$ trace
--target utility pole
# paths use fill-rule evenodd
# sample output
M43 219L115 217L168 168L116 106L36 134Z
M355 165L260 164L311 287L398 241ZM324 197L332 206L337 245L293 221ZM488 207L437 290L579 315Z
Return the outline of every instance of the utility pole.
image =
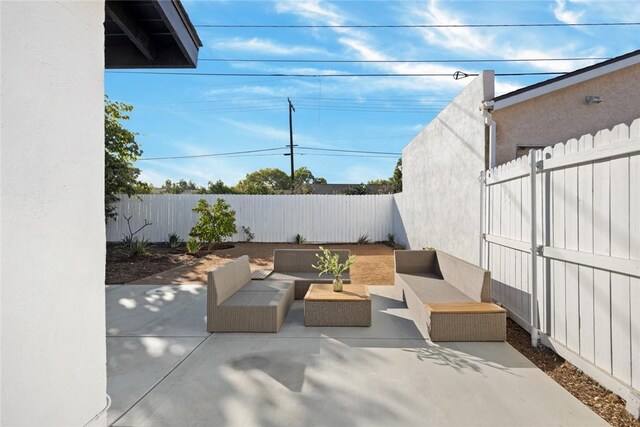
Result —
M290 155L291 173L291 191L293 195L295 190L294 177L294 149L293 139L292 116L292 112L295 112L295 108L288 97L289 117L290 139L289 149L290 147L289 157Z

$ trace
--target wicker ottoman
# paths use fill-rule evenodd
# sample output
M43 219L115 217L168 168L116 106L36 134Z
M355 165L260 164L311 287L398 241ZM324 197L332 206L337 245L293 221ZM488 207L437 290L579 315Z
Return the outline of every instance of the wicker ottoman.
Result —
M342 292L333 292L333 284L311 284L304 298L304 308L305 326L371 326L371 298L366 286L355 284L344 284Z

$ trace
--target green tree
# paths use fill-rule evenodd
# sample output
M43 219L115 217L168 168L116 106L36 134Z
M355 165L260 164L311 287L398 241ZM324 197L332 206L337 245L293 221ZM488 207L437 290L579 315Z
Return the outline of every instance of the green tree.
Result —
M392 185L393 185L393 189L394 193L397 193L402 192L402 158L400 158L397 162L392 176L390 180Z
M290 178L286 173L279 169L275 168L266 168L247 174L245 178L238 183L235 187L235 191L244 194L280 194L285 190L290 189Z
M375 179L367 182L367 185L390 185L392 184L391 179Z
M192 181L187 181L183 179L175 183L168 179L161 188L161 192L169 194L180 194L189 192L190 193L197 193L203 188L198 186Z
M117 218L117 212L114 205L119 199L116 194L124 194L131 196L136 193L140 170L132 165L142 154L142 150L136 140L137 133L131 132L124 127L122 122L130 119L128 113L132 111L133 107L125 103L110 100L106 95L105 98L105 218Z
M342 194L347 195L364 195L369 194L369 192L366 184L360 184L358 185L354 185L347 188L346 190L342 191Z
M136 182L134 190L136 195L137 194L152 194L154 189L155 188L151 185L147 183L143 182Z
M226 185L222 180L217 180L219 181L213 182L209 181L206 188L202 187L200 191L199 189L200 194L234 194L237 192L233 188Z
M235 223L235 211L231 209L230 205L222 199L217 199L214 205L209 205L205 199L200 199L198 203L192 210L200 215L198 222L196 223L189 234L190 236L208 244L208 248L211 249L214 243L220 243L225 237L229 237L236 233L237 229Z
M303 166L294 171L294 188L296 193L305 194L311 193L312 190L310 186L312 184L322 183L326 184L326 179L320 177L316 178L313 174L308 168Z

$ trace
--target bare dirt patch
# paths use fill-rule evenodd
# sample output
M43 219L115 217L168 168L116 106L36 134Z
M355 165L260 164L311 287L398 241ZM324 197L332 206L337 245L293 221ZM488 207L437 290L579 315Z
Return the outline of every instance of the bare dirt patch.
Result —
M233 248L213 251L212 253L200 258L174 259L170 262L186 262L182 264L174 265L172 269L167 271L157 270L143 278L130 280L123 283L148 284L206 284L206 273L215 267L226 263L233 259L243 255L249 255L252 270L261 269L271 269L273 265L273 249L289 248L310 249L317 249L319 245L304 244L304 245L260 243L237 243ZM322 246L331 249L349 249L351 253L356 255L356 262L351 269L351 278L355 282L372 285L393 285L393 249L382 244L352 245L328 244Z

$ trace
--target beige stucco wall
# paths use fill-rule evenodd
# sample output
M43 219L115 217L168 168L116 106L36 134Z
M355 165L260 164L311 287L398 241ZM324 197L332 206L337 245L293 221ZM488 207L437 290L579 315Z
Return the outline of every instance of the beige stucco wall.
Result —
M443 250L475 264L479 263L480 245L481 184L478 177L485 168L485 123L480 107L482 102L494 97L494 73L485 71L469 83L460 94L427 125L403 150L402 160L403 172L403 192L395 195L394 230L397 240L406 244L410 249L418 249L429 246Z
M635 119L640 117L640 65L635 65L536 98L494 111L493 117L497 124L496 140L496 152L497 164L502 164L516 158L516 145L542 144L551 145L589 133L594 133L601 129L610 128L620 123L630 124ZM586 95L597 95L603 97L603 103L588 105L585 100Z

